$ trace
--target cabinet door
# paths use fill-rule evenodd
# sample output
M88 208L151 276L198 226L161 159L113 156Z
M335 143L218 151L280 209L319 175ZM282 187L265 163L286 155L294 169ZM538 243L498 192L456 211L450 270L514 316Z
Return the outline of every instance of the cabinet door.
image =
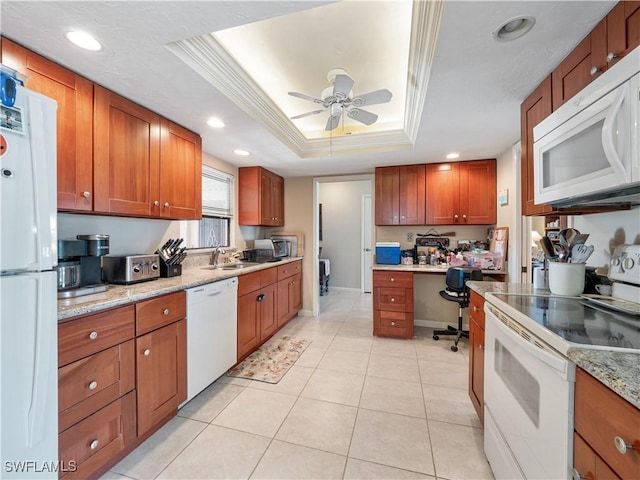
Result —
M375 169L375 221L376 225L395 225L399 224L399 199L400 192L399 171L399 167L379 167Z
M427 225L451 225L457 222L455 216L458 215L459 207L459 188L458 169L456 165L452 163L445 163L441 164L426 164L426 210L425 219Z
M473 405L482 423L483 423L484 373L484 331L470 314L469 345L469 395Z
M621 1L611 10L607 16L607 58L610 67L632 50L636 47L640 45L640 1ZM608 56L609 52L613 55Z
M278 327L278 321L277 284L274 283L261 289L257 299L260 319L260 343L262 343L274 333Z
M484 225L495 224L497 215L496 208L496 160L491 159L468 162L462 162L458 164L459 175L458 175L460 194L458 218L456 223L472 225Z
M277 311L277 323L279 328L286 324L290 317L290 307L291 303L290 298L290 286L291 278L286 278L277 282L277 302L278 306Z
M178 405L186 399L186 321L182 320L161 328L136 339L137 381L138 437L142 436L155 425L177 410Z
M94 122L94 164L95 170L94 181L95 187L94 210L99 212L139 216L152 216L152 205L159 200L160 116L97 85L95 89Z
M607 66L606 58L607 52L606 40L607 36L607 22L605 18L595 26L591 33L581 41L567 57L552 71L553 111L558 108L606 70Z
M302 308L302 273L298 273L293 276L290 288L290 301L291 317L295 316Z
M522 206L522 215L535 215L550 211L552 207L544 205L535 205L534 200L534 177L533 168L534 164L533 149L533 128L546 117L552 113L551 86L551 77L549 76L537 87L521 105L521 184Z
M93 132L92 128L93 102L93 84L88 80L2 37L2 63L28 76L25 86L57 101L57 201L59 210L84 211L92 211L93 189Z
M275 214L273 210L273 205L271 200L272 192L272 178L269 172L262 170L260 176L260 198L259 207L261 218L261 225L271 226L275 224Z
M260 313L259 304L257 300L260 291L254 291L238 297L237 318L237 360L240 361L256 348L260 342Z
M404 225L424 225L425 221L425 190L426 186L425 179L425 165L411 165L399 167L399 198L398 202L399 208L399 224Z
M167 120L161 119L160 181L160 193L158 206L153 205L152 214L165 218L180 219L201 219L202 161L201 137Z
M284 226L284 181L282 177L276 175L272 175L270 189L270 207L273 217L273 226Z

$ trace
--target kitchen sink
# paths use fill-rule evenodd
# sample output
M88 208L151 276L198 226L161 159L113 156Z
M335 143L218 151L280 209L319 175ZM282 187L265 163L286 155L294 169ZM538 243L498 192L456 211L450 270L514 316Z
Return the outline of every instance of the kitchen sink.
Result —
M216 269L212 266L202 267L205 269L216 270L214 269L221 270L238 270L254 266L259 265L259 263L247 262L241 263L219 264Z

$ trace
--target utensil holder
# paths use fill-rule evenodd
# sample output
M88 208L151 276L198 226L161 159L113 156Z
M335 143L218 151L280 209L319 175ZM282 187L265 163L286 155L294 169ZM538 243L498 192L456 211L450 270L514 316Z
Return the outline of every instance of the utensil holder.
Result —
M585 282L585 269L586 265L583 263L578 263L556 262L550 261L548 274L549 284L549 289L554 295L571 296L577 296L583 293Z
M164 260L160 259L160 276L164 278L168 278L182 275L182 264L171 265L167 265Z

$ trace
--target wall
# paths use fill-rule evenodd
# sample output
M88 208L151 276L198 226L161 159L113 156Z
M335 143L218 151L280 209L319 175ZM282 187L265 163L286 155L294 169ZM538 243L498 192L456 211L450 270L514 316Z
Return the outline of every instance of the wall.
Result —
M505 152L497 158L497 190L496 195L502 190L508 190L508 200L506 205L499 205L496 201L497 207L497 219L496 226L501 227L508 227L508 242L507 257L508 281L513 281L518 278L518 261L517 257L518 243L518 233L520 214L520 206L518 202L518 197L520 186L519 175L515 168L515 164L520 162L519 151L519 144Z
M322 205L323 228L322 257L331 259L331 287L349 288L360 290L361 286L361 254L362 221L361 217L362 203L362 196L372 192L372 181L346 181L344 182L323 182L319 184L319 201Z
M616 245L625 244L640 244L640 207L636 207L630 210L568 217L568 225L590 235L586 243L595 247L594 252L588 261L586 265L597 267L608 267L610 257Z

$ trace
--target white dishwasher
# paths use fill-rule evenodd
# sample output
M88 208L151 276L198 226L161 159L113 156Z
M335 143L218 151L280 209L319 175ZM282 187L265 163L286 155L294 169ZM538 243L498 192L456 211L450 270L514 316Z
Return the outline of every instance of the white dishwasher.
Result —
M189 401L227 371L237 360L237 295L238 281L237 277L231 278L187 289L187 401Z

